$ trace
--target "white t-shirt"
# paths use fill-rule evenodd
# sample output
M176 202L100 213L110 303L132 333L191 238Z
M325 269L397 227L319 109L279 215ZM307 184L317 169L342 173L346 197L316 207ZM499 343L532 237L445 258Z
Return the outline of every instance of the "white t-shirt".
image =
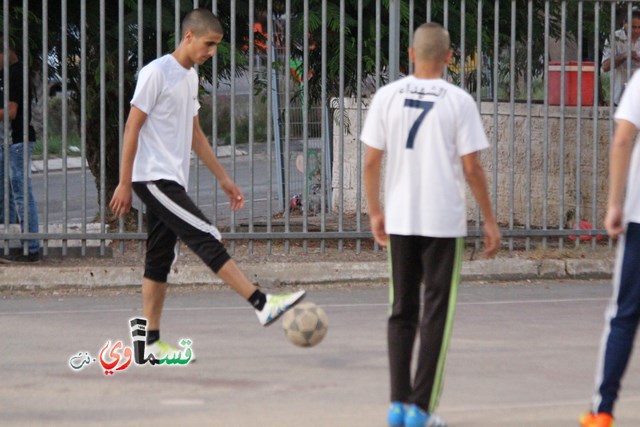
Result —
M625 223L631 222L640 223L640 189L638 186L640 182L640 134L638 134L632 153L631 161L627 183L627 188L624 211L624 219ZM625 120L634 124L640 130L640 72L635 72L632 76L623 94L619 105L614 116L616 120Z
M192 145L193 121L200 107L198 99L198 77L194 68L186 69L171 55L166 55L151 62L140 70L136 87L131 104L147 114L147 119L140 130L137 151L134 162L132 178L133 182L140 182L164 179L175 181L187 189Z
M463 90L441 79L429 80L409 76L380 88L371 103L361 135L362 142L373 148L386 151L385 194L385 227L388 234L425 236L432 237L461 237L466 235L467 229L466 220L465 181L460 157L489 147L477 108L471 96Z

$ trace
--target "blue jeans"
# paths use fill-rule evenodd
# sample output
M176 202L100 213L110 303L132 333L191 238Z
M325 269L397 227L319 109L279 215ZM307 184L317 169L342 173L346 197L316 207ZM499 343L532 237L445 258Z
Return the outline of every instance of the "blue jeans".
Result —
M28 222L25 213L24 186L24 152L23 143L14 143L9 146L9 171L8 175L9 179L9 222L14 223L19 220L22 233L27 228L29 233L36 233L39 231L38 222L38 214L32 188L30 165L34 142L30 142L28 148L27 194L28 198ZM0 223L4 224L4 205L5 201L4 184L0 186ZM28 240L29 253L37 253L40 249L40 244L39 240ZM0 174L5 180L4 161L4 144L0 145Z

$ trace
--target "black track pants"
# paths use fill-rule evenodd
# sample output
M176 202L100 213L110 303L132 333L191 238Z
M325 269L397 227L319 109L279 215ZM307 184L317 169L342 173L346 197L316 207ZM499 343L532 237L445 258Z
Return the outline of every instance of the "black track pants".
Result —
M389 251L391 273L390 294L390 316L388 320L388 343L391 383L391 401L412 403L429 412L435 412L441 393L446 355L454 317L463 248L463 238L439 238L391 235ZM418 330L420 341L415 377L411 380L411 362L414 343ZM422 317L420 319L420 307L421 291L423 292L424 306Z

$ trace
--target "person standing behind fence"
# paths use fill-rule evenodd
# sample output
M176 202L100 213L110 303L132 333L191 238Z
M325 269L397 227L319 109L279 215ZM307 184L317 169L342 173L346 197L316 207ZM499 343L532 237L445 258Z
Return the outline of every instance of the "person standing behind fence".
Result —
M16 223L15 214L15 208L14 208L10 197L5 199L4 194L4 181L5 177L4 162L5 139L4 120L4 110L2 108L0 118L0 176L3 176L2 188L0 188L0 226L4 226L5 212L5 203L9 203L9 208L7 218L9 218L8 224ZM11 144L11 127L9 124L7 135L7 140L8 144ZM4 100L4 85L0 84L0 100ZM0 262L5 261L5 258L0 257Z
M595 388L592 400L591 411L580 418L581 427L613 427L614 405L618 397L622 379L630 358L640 319L640 151L638 142L640 126L640 72L636 72L630 81L615 114L616 127L610 152L608 205L604 225L611 238L618 239L615 264L612 283L613 293L605 313L605 323L596 370Z
M31 105L31 90L29 90L29 98L25 104L23 97L23 65L10 44L9 53L9 104L7 109L1 108L0 113L0 120L4 120L4 114L8 113L11 120L12 142L9 146L9 167L8 176L10 184L9 200L10 222L19 221L22 232L38 233L38 214L32 187L31 176L31 157L36 138L35 131L32 126L28 124L27 135L28 140L24 141L24 125L25 105ZM9 256L8 260L22 262L37 262L40 258L40 242L36 239L29 239L28 244L28 251L26 255L21 253ZM0 35L0 84L4 84L3 80L4 56L4 40ZM4 216L4 185L0 191L0 204L2 210L0 217ZM24 169L25 143L27 144L27 170ZM4 166L4 146L0 150L0 160ZM30 123L31 113L29 109L27 123ZM25 187L26 186L27 199L25 202Z
M612 98L614 105L618 105L625 87L628 79L627 68L627 62L629 46L628 34L629 27L626 17L622 28L615 31L614 35L615 39L613 44L607 39L604 46L601 67L602 72L610 72L613 67L613 71L610 75L614 80ZM640 66L640 9L632 8L631 37L631 41L630 45L631 53L631 74Z
M142 289L143 311L147 321L147 341L149 351L159 359L176 350L160 339L160 319L166 293L168 273L176 256L174 250L178 237L205 262L210 269L254 307L260 324L268 326L305 296L305 290L279 295L264 294L253 285L230 257L221 241L220 232L209 221L187 194L192 149L214 175L229 198L231 210L238 210L245 204L242 192L223 169L199 124L198 115L198 74L192 66L203 63L214 55L223 37L223 29L220 21L209 9L199 8L187 14L182 23L182 40L174 52L152 61L140 71L124 133L119 184L109 205L115 216L124 216L130 209L133 189L146 206L148 238Z
M424 427L447 425L435 414L441 391L446 354L453 321L465 237L467 230L464 181L467 181L484 217L485 255L494 256L500 246L500 233L492 211L485 175L476 152L489 146L475 102L467 92L441 79L451 57L449 33L438 23L426 23L415 31L413 46L409 50L409 58L415 65L414 74L382 87L372 100L360 138L366 146L364 181L373 236L380 245L389 245L390 271L390 313L388 321L388 346L391 383L391 405L387 421L390 426ZM411 379L411 362L416 333L419 328L420 343L415 376ZM386 151L384 213L379 199L382 158ZM421 283L424 283L424 311L419 321Z

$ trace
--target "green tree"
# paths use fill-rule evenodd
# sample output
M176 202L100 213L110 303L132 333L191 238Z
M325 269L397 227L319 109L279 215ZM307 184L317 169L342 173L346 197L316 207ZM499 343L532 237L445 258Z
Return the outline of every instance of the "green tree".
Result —
M66 25L63 29L60 2L48 2L48 20L49 60L53 57L66 62L68 69L69 106L80 117L82 88L80 35L84 32L86 39L86 150L89 167L100 189L100 177L105 176L105 205L110 199L119 179L119 100L123 103L126 117L135 85L135 76L139 67L157 57L156 0L143 0L143 38L138 40L138 0L123 0L123 73L119 68L119 38L118 1L104 1L104 65L105 85L101 89L100 76L101 17L99 0L86 0L86 26L81 26L81 0L68 0ZM357 69L358 1L344 0L344 26L341 26L340 0L327 0L327 99L339 95L341 78L347 95L355 94L359 84ZM304 34L303 19L303 1L291 1L291 56L302 58L303 39L309 38L309 67L313 76L308 83L311 100L321 100L322 50L322 0L308 0L309 34ZM243 73L247 63L247 45L250 31L248 6L243 2L237 2L235 11L230 9L230 3L217 1L217 12L223 22L226 34L217 56L218 81L230 80L231 76L231 54L235 55L236 73ZM363 0L364 18L362 22L362 77L369 80L381 70L381 84L386 83L389 25L389 0L382 0L380 29L374 20L375 0ZM494 6L499 6L498 48L501 53L511 45L511 0L485 1L483 3L481 40L482 50L489 58L493 58L494 40ZM41 53L42 3L31 1L27 15L29 24L28 44L30 54L28 60L34 70L40 70ZM544 1L534 0L532 17L534 72L539 74L543 66ZM162 53L172 51L175 42L174 25L175 1L163 0L161 4ZM468 55L475 51L477 43L477 0L467 0L465 15L465 51ZM528 0L516 0L516 37L519 59L527 42ZM22 0L9 0L9 33L16 46L22 46ZM407 2L401 1L401 71L408 72L409 66L406 51L409 41L411 12ZM455 49L461 48L460 3L448 1L447 23ZM550 1L550 36L557 39L560 35L561 2ZM610 7L603 5L600 17L601 47L609 32ZM567 2L567 36L575 37L575 2ZM426 2L416 2L413 21L416 26L427 20ZM430 20L444 22L444 1L433 1ZM284 18L286 2L275 0L273 4L274 18ZM256 17L267 10L267 0L255 0ZM198 68L204 79L211 79L211 61ZM340 69L340 30L344 30L344 67ZM380 70L376 69L376 34L380 34ZM235 52L231 52L231 19L235 19ZM68 42L68 55L61 59L61 41L64 36ZM101 123L104 123L104 171L101 158ZM585 35L589 32L588 19L594 8L585 7ZM526 61L518 59L516 74L522 75ZM181 18L192 6L184 1L180 9ZM104 94L104 122L101 115L101 90ZM211 0L199 2L201 7L211 8ZM123 97L119 98L120 76L123 82ZM59 63L52 72L61 73ZM137 57L141 44L142 58ZM256 41L264 37L255 33ZM502 67L503 76L510 71Z

